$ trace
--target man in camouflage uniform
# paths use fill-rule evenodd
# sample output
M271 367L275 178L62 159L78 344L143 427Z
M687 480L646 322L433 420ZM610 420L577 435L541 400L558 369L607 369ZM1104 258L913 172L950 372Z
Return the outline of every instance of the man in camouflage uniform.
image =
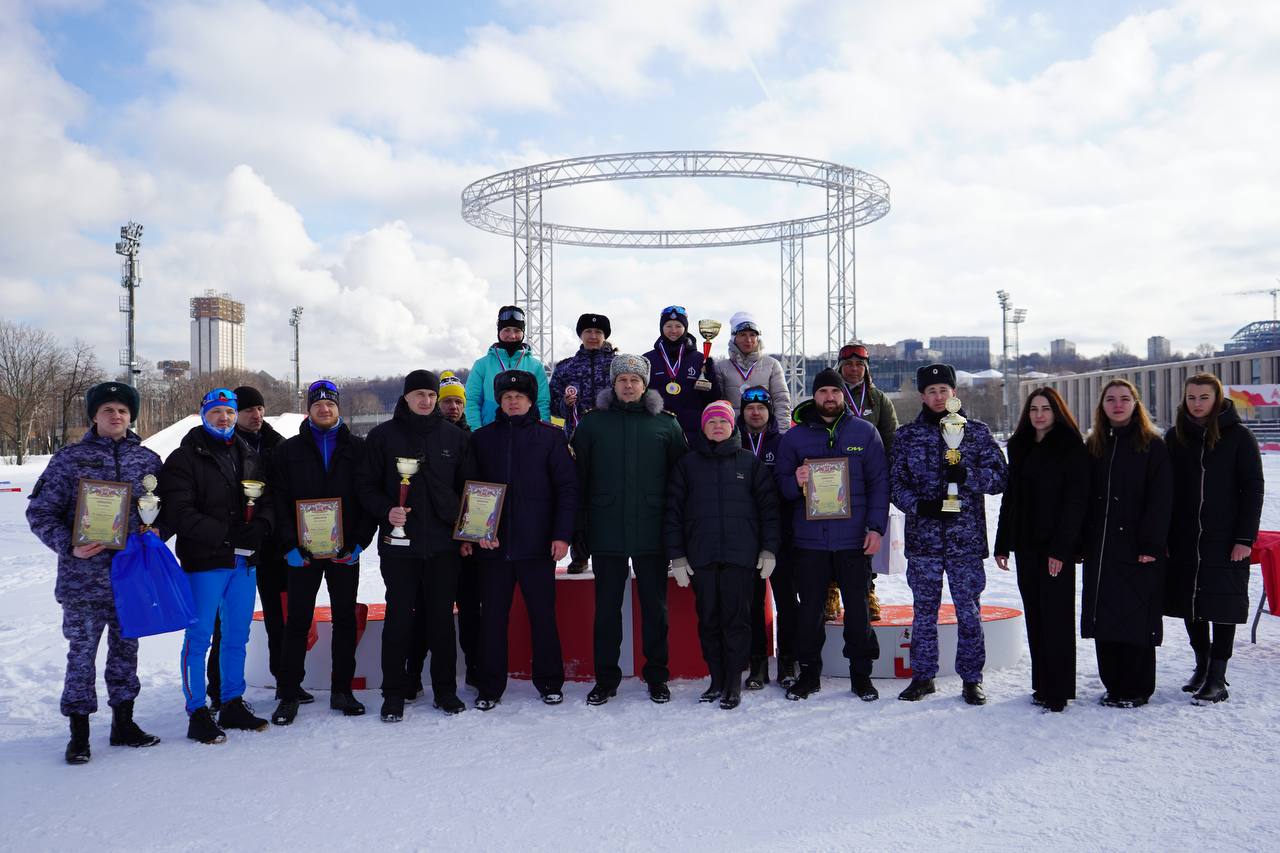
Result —
M160 473L161 461L128 427L140 408L138 391L120 381L96 385L86 395L87 413L92 425L78 443L68 445L55 453L31 492L26 517L33 533L59 557L54 594L63 611L63 633L69 644L60 712L70 719L71 739L64 754L67 763L80 764L90 761L88 716L98 710L95 661L103 629L107 629L108 647L105 676L113 717L110 744L143 747L159 744L159 738L143 732L132 719L133 704L140 688L137 672L138 640L122 638L111 583L111 565L114 552L99 544L73 546L72 539L80 479L104 480L130 484L133 496L143 494L142 478ZM135 501L129 503L129 530L136 531L141 525Z
M905 551L908 562L907 580L913 595L914 615L910 651L913 680L898 698L914 702L935 691L933 680L938 670L937 621L945 572L958 623L956 670L964 682L963 693L966 702L977 706L986 703L981 684L985 650L980 614L980 596L985 586L984 560L988 555L984 494L1002 493L1008 474L1004 457L986 425L972 418L966 421L958 464L947 463L940 422L947 413L945 404L955 394L955 369L949 365L933 363L916 371L923 407L916 419L897 430L891 456L890 481L892 502L906 513ZM941 510L949 482L958 484L962 508L958 513Z

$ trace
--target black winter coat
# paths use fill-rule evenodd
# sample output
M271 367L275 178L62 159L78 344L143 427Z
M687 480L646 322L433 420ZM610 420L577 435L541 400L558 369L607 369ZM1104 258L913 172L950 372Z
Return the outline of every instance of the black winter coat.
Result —
M198 425L192 428L162 466L157 493L161 500L161 524L177 534L176 553L184 571L190 572L234 568L237 562L230 536L236 524L244 520L246 501L241 480L267 480L261 457L237 434L230 443L220 442ZM254 518L267 522L266 543L274 526L274 507L269 485L267 492L255 501ZM247 565L256 566L260 552L246 558Z
M431 555L459 547L450 537L457 518L468 442L467 434L444 418L437 407L429 416L412 413L403 397L398 400L392 419L375 427L365 440L365 461L356 476L357 493L364 507L380 525L379 552L381 557L425 559ZM385 540L393 528L387 517L389 510L399 505L401 476L396 469L396 457L417 458L420 463L419 471L411 477L406 506L410 509L404 529L410 546L388 545Z
M1109 429L1101 458L1090 457L1091 491L1084 536L1086 541L1082 597L1081 630L1083 637L1142 646L1158 646L1162 641L1162 607L1166 562L1165 553L1171 505L1172 474L1166 446L1161 438L1153 436L1145 452L1138 452L1133 441L1135 426L1132 422L1124 428ZM1153 563L1138 563L1139 555L1156 557Z
M695 449L681 457L668 477L664 532L664 542L668 559L686 558L694 568L718 563L755 568L760 550L779 553L780 537L779 498L770 467L742 446L736 429L729 439L713 444L701 436L695 441Z
M1265 485L1256 437L1241 423L1233 403L1229 399L1218 417L1220 436L1212 450L1204 445L1204 427L1189 423L1187 444L1182 442L1172 428L1166 435L1173 472L1173 506L1169 540L1170 559L1164 611L1167 615L1218 622L1242 624L1248 620L1249 560L1229 562L1230 552L1235 544L1251 545L1257 536Z
M540 420L536 408L524 416L511 417L499 410L494 421L471 434L467 479L506 484L508 488L503 503L497 537L500 544L497 549L476 548L475 552L481 560L513 560L550 559L552 540L571 541L579 505L579 488L577 474L564 430Z
M1081 552L1081 533L1089 497L1090 471L1089 457L1081 438L1065 427L1056 426L1038 443L1033 436L1010 442L1008 447L1009 463L1007 485L1003 496L993 554L1008 556L1011 552L1042 553L1066 563L1074 563Z
M342 504L344 554L351 552L357 544L363 549L369 546L377 527L377 520L363 507L356 489L356 475L364 463L364 440L352 434L345 423L339 425L336 440L327 471L313 435L309 420L303 420L298 432L272 452L272 487L278 520L275 539L282 554L286 554L298 546L296 501L326 498L341 498Z

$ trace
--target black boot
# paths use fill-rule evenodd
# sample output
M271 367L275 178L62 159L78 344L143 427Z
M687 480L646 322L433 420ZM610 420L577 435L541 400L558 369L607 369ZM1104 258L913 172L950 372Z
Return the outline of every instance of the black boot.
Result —
M868 702L876 701L879 697L878 691L873 684L870 675L854 673L851 670L851 691L863 701Z
M443 694L435 697L433 701L433 707L438 709L449 715L453 715L464 712L466 705L454 694Z
M809 696L821 691L820 671L814 667L808 666L801 666L799 676L791 686L787 688L785 696L788 700L796 701L809 698Z
M588 561L584 558L579 560L573 560L568 564L567 571L570 574L579 574L584 573L588 565Z
M337 710L342 712L344 716L360 716L365 714L365 706L355 698L351 692L332 691L330 697L330 710Z
M315 702L315 696L299 686L294 691L294 699L299 705L304 704L311 704ZM282 702L284 698L278 687L275 694L275 699Z
M963 682L962 694L964 700L967 704L977 706L986 704L986 697L981 682Z
M1192 674L1188 682L1182 686L1182 691L1189 693L1198 693L1205 685L1210 663L1208 651L1194 650L1195 658L1195 666Z
M758 690L763 689L764 685L769 683L768 662L768 657L752 657L750 663L750 668L745 686L747 690Z
M187 738L206 744L219 744L226 741L225 732L215 723L209 707L201 707L190 715Z
M651 701L658 704L664 704L670 701L671 697L670 690L666 682L658 681L648 682L648 693Z
M698 700L701 703L710 703L719 700L724 692L724 685L722 679L713 677L708 688L701 693Z
M160 738L145 732L139 728L133 719L133 700L127 700L112 707L113 717L109 743L114 746L128 746L137 748L154 746L160 742Z
M405 700L400 696L389 695L384 697L380 712L381 720L385 722L393 723L402 721L404 713L404 708Z
M1214 659L1209 663L1207 676L1202 687L1193 697L1193 703L1199 705L1214 704L1228 699L1227 682L1225 676L1228 660Z
M91 757L89 738L90 729L88 714L70 714L69 721L71 736L65 751L65 759L67 764L84 764L89 762Z
M589 705L603 705L616 695L616 686L612 687L597 683L588 694L586 700Z
M792 657L786 656L778 656L778 664L777 679L779 686L785 689L790 687L795 683L797 676L796 660Z
M292 699L281 700L277 708L271 716L271 724L279 726L286 726L292 724L298 712L300 703L296 700Z
M741 699L741 689L742 681L738 674L735 673L733 678L726 680L725 688L721 697L719 705L721 709L730 710L739 706Z
M898 699L904 701L918 701L926 696L935 692L934 680L932 678L926 679L913 678L909 685L899 694Z
M251 706L240 696L225 702L219 714L218 722L221 727L249 731L265 731L269 726L269 722L265 719L256 717Z

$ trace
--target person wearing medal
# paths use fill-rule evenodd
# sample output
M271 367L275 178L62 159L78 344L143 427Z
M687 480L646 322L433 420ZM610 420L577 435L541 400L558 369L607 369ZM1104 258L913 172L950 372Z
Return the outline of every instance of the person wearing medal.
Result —
M361 716L366 708L352 694L357 638L356 611L360 554L371 543L377 521L363 509L355 490L355 473L363 463L364 440L352 434L340 415L340 391L334 382L322 379L312 383L307 390L308 416L295 434L274 451L271 485L279 524L276 538L288 567L287 583L288 615L278 692L280 702L270 721L276 725L291 725L299 709L307 646L317 593L323 577L327 585L332 615L330 708L349 716ZM299 538L297 501L340 498L342 544L337 553L315 554Z
M133 387L121 382L105 382L90 388L85 397L90 427L80 440L56 451L30 493L26 517L33 533L58 556L54 595L62 610L62 627L69 649L59 710L69 719L71 738L63 755L68 764L83 764L91 760L89 716L98 710L95 660L104 629L107 633L106 682L112 717L110 744L140 747L158 745L160 738L142 731L133 720L134 701L141 687L137 674L138 640L122 637L111 582L112 558L116 552L96 543L72 546L80 479L107 480L131 484L133 497L144 494L143 477L160 473L161 459L128 427L140 408L139 394ZM134 499L127 508L129 529L135 536L142 523Z
M773 421L779 432L784 432L790 427L792 403L784 378L781 364L774 357L764 354L764 342L754 316L747 312L737 312L730 319L731 339L728 344L728 357L715 362L715 366L724 396L734 407L735 413L739 412L744 389L754 386L764 387L770 398L774 416Z
M707 358L705 365L705 378L711 384L708 390L699 390L697 384L704 374L704 359L694 337L688 331L689 320L687 310L682 306L672 305L663 309L660 319L660 335L651 351L645 354L652 367L653 387L662 397L664 410L676 416L689 444L694 442L701 433L700 419L703 409L710 403L723 398L720 380L714 360Z
M945 573L959 628L955 667L962 680L964 701L972 706L986 704L982 683L985 650L979 598L985 586L984 560L989 554L984 495L1004 492L1008 473L1005 458L986 424L967 417L958 446L949 451L942 429L956 385L955 368L946 364L930 364L917 370L917 384L923 406L917 418L898 429L889 467L893 503L905 512L905 555L908 561L907 580L913 596L913 619L910 654L913 681L898 695L900 700L917 701L935 692L934 678L938 670L937 622ZM961 505L959 511L944 510L949 484L956 484Z
M487 353L475 362L468 377L465 389L465 417L471 429L475 430L494 421L498 410L498 401L493 398L493 381L499 373L510 370L522 370L533 374L538 387L539 401L538 405L541 418L549 423L551 415L549 405L550 395L545 367L525 341L526 312L517 306L508 305L499 309L497 323L498 341L489 348Z

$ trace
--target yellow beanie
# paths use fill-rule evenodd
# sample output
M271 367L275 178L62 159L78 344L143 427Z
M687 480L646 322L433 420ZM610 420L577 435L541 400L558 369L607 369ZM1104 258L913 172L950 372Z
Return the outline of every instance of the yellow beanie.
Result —
M460 399L465 403L466 399L465 386L456 376L452 371L441 371L438 398L441 400L451 397L456 397Z

